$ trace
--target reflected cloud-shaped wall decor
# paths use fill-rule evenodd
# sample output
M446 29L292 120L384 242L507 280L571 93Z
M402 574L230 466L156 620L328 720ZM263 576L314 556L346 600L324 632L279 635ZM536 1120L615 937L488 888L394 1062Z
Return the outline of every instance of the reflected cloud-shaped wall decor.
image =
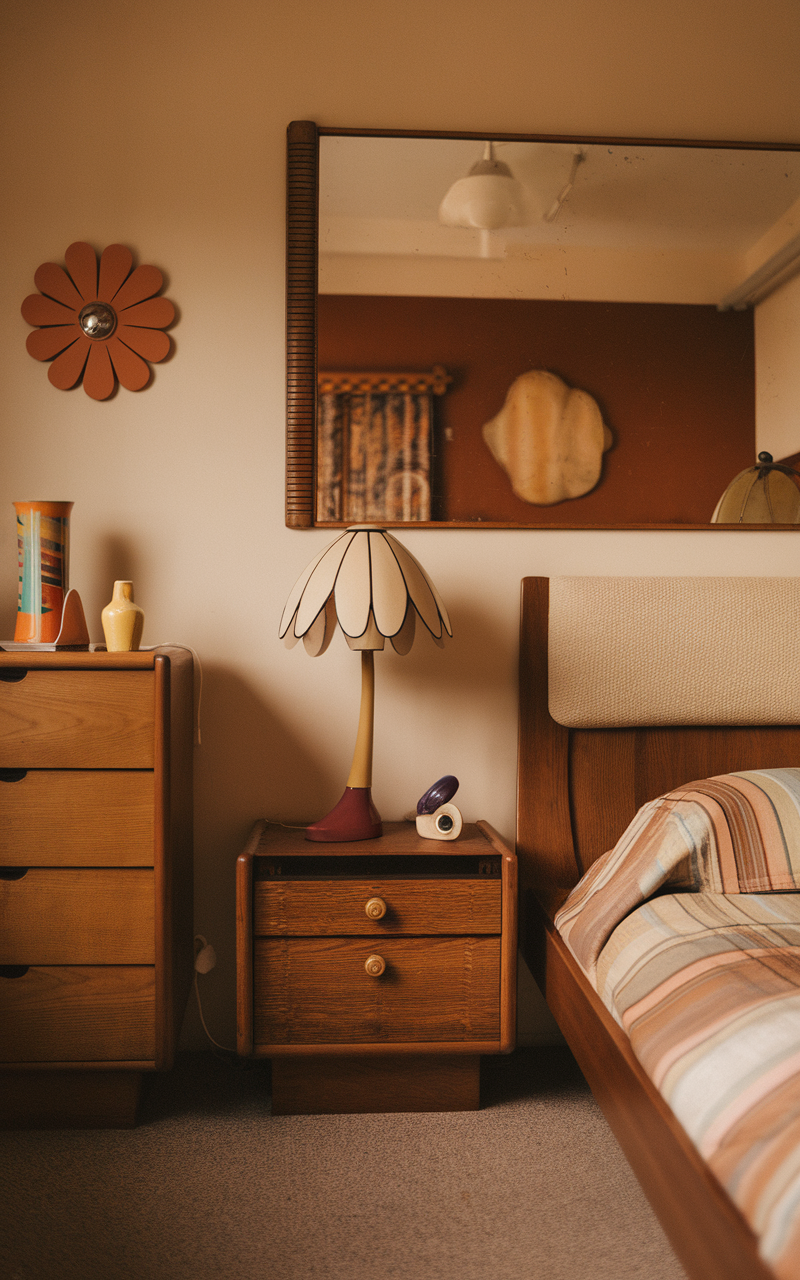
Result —
M593 489L601 477L603 453L611 447L613 438L593 397L584 391L568 387L559 377L546 371L532 370L518 377L512 383L501 411L483 427L483 437L496 460L509 476L514 493L528 503L545 506L580 497Z

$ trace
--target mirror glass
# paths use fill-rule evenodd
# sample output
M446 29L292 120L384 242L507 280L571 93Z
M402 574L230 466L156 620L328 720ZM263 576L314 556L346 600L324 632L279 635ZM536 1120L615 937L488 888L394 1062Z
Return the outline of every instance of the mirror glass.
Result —
M764 450L791 465L800 453L800 278L800 153L790 149L432 137L330 135L319 137L316 478L315 524L364 522L536 527L701 527L709 525L726 486Z

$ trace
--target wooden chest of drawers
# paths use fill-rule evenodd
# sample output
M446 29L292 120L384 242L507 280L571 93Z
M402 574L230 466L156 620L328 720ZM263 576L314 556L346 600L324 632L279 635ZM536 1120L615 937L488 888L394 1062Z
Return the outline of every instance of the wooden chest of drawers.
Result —
M141 1072L170 1067L192 976L192 660L190 651L168 647L133 654L81 653L0 653L0 1092L0 1121L4 1124L133 1124Z
M479 1055L511 1051L515 1034L516 928L516 856L485 825L467 826L458 842L423 841L409 823L386 824L381 840L323 846L308 844L301 834L259 823L238 865L238 1052L273 1058L273 1111L402 1110L467 1109L478 1105Z

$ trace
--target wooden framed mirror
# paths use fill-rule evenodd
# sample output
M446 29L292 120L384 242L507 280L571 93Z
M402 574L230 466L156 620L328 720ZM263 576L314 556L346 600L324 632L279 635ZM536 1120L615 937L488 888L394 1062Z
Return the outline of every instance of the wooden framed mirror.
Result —
M725 524L712 520L723 491L763 451L792 469L800 452L800 145L340 129L298 120L288 128L287 213L287 526L338 528L354 522L437 528L796 528L796 523L756 522L743 509Z

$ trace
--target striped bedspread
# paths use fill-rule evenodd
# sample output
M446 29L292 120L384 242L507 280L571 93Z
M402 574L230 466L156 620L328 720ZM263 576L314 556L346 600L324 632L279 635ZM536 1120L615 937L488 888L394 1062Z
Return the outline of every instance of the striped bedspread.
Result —
M800 1280L800 894L800 769L746 772L693 783L643 807L614 849L592 866L555 919L558 928L610 1011L630 1037L635 1054L757 1235L762 1255L782 1280Z

